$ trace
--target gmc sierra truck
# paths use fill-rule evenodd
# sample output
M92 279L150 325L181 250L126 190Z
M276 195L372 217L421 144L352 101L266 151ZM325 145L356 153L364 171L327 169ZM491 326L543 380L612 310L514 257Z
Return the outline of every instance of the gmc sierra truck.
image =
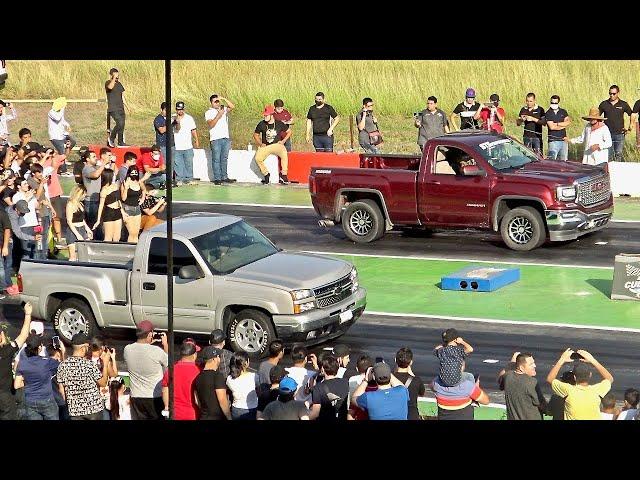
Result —
M510 249L525 251L539 247L546 241L567 241L605 227L613 214L613 201L608 170L599 166L590 166L569 162L544 160L519 142L507 135L484 131L462 131L436 137L427 141L422 155L391 155L361 154L359 168L313 167L309 179L309 188L314 209L321 218L319 224L328 228L340 222L347 238L358 243L372 242L382 237L386 231L399 227L450 229L491 229L499 234Z
M287 343L314 344L340 336L361 316L366 304L366 290L360 286L356 268L349 262L317 255L285 252L275 246L262 233L236 216L205 213L192 213L175 218L173 224L174 329L179 332L209 334L213 329L220 328L227 332L229 342L234 351L244 351L254 357L260 357L274 338L282 338ZM135 328L142 319L150 319L159 330L167 329L167 246L166 223L142 233L137 244L89 241L77 242L78 261L38 260L22 260L18 283L23 301L32 302L34 317L53 322L57 334L68 343L77 331L95 335L101 327Z

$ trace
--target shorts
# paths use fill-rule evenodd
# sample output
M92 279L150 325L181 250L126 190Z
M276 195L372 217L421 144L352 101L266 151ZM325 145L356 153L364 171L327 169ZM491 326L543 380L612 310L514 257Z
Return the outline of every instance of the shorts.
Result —
M127 204L123 202L122 205L124 210L126 214L130 216L134 216L141 215L141 210L139 205L132 206Z
M108 222L117 221L122 219L122 214L120 208L112 208L105 205L103 209L102 218L102 222Z
M74 244L75 242L79 241L69 226L68 226L65 232L65 236L68 245ZM76 229L83 239L87 239L88 233L86 228L83 224L82 226L77 226Z
M56 213L57 217L55 218L59 219L64 218L66 212L65 211L65 203L62 198L61 196L56 196L54 197L50 197L50 199L52 206Z

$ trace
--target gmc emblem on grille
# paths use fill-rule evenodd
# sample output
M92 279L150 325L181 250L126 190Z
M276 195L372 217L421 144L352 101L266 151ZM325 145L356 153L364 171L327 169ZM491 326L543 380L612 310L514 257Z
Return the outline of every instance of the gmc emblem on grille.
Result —
M599 191L603 190L607 188L607 186L605 182L598 182L591 185L591 191Z

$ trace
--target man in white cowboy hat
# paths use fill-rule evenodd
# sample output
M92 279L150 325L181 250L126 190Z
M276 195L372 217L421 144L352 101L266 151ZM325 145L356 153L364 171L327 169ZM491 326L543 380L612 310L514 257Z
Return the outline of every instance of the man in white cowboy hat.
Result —
M607 163L609 150L612 146L612 137L609 129L604 123L605 117L602 117L597 107L590 108L588 116L581 117L588 122L580 136L570 139L571 144L584 143L583 164L594 165Z

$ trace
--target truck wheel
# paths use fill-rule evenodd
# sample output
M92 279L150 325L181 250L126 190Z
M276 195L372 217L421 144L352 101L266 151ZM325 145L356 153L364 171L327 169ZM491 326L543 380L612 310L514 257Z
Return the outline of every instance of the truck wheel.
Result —
M275 333L269 316L260 311L252 309L244 309L237 314L232 319L228 328L228 335L232 349L235 351L245 351L251 358L256 359L260 358L266 354L270 342L275 339Z
M529 251L542 245L546 239L546 229L540 213L533 207L523 206L511 210L502 218L500 229L502 238L506 245L510 248L517 251Z
M91 309L87 303L76 298L70 298L63 301L55 311L53 319L54 328L61 339L69 346L73 335L77 333L84 333L90 338L98 334L98 327Z
M342 218L342 224L345 235L351 240L357 243L368 243L376 240L382 237L385 231L385 221L380 209L374 200L367 199L350 203L344 211Z

